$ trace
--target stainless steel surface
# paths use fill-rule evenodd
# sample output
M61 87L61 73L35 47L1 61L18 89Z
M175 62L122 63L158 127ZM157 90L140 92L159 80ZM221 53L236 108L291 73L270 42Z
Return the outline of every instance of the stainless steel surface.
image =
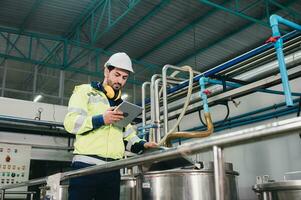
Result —
M213 146L214 167L214 172L215 188L216 200L225 200L226 198L225 191L225 187L228 187L225 185L226 183L225 177L224 161L223 153L221 148L216 146Z
M121 177L120 192L120 200L137 200L137 182L135 177L131 176L123 176Z
M1 191L1 200L4 200L5 198L5 190L3 188Z
M155 82L154 87L154 100L155 108L154 115L155 113L154 124L155 124L157 128L155 128L155 132L156 140L154 140L158 143L161 139L161 132L160 115L160 96L159 85L162 81L162 78L158 78ZM178 84L181 82L174 80L172 80L172 77L167 77L167 82L169 83Z
M138 187L141 187L142 195L142 200L201 200L215 200L214 177L213 173L213 169L200 170L184 169L179 169L175 170L171 170L154 172L149 172L143 175L137 176L137 181ZM227 171L225 178L226 178L225 185L226 192L225 196L225 200L238 200L237 187L236 182L236 178L237 172L231 171Z
M160 140L161 138L161 134L160 117L160 104L159 87L159 83L162 82L162 78L160 78L155 81L155 88L154 92L155 92L154 96L155 108L155 117L154 122L158 128L155 129L156 140L155 140L157 144Z
M142 109L143 107L142 114L142 126L145 127L146 125L146 115L145 100L145 94L146 86L149 85L150 87L150 82L144 82L142 85ZM143 133L145 133L145 129L143 129Z
M101 165L86 168L62 173L62 180L64 180L75 177L117 169L133 166L140 165L146 162L150 162L163 160L167 160L172 158L181 157L182 154L189 155L210 149L215 145L222 147L229 145L231 146L249 142L258 140L259 139L270 138L273 136L288 134L293 134L300 130L301 126L301 117L293 118L255 127L226 134L213 136L208 138L203 139L195 142L188 142L180 146L171 148L168 150L164 150L155 152L148 154L139 155L125 160L120 160L111 162ZM42 184L46 182L47 177L43 178L35 179L21 183L4 186L0 187L0 190L5 189L27 186Z
M156 79L161 77L161 75L160 74L156 74L152 76L151 81L150 92L151 100L150 105L151 103L151 123L154 124L155 124L156 110L156 106L155 108L156 103L155 92L154 93L155 89L155 83ZM150 132L151 140L151 141L155 141L155 140L157 133L158 128L157 127L149 130L154 130Z
M162 70L162 74L163 88L163 107L164 125L164 135L166 135L167 134L169 129L168 126L168 113L167 96L167 70L171 68L172 69L174 69L178 71L187 71L186 69L182 69L182 68L170 65L165 65ZM197 72L195 73L199 74L201 73Z
M254 185L253 189L256 193L258 197L259 200L300 200L301 198L301 180L292 180L288 181L274 182L258 184Z

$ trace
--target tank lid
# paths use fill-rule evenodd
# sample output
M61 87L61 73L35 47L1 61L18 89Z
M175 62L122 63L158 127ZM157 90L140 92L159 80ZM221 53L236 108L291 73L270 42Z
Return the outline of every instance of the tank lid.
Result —
M283 190L300 190L301 188L301 180L291 180L287 181L273 182L259 184L255 184L253 187L253 190L257 192L266 191Z

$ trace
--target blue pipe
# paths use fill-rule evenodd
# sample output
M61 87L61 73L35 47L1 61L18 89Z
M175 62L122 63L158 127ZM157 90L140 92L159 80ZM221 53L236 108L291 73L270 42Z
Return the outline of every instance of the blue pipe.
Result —
M208 104L207 95L205 93L205 86L208 81L207 78L203 77L202 76L199 80L199 84L201 89L200 92L200 96L203 102L203 108L205 113L209 113L209 108Z
M276 51L279 65L280 73L282 81L283 90L285 94L286 105L288 106L292 106L293 104L291 92L291 90L287 73L286 65L285 63L283 51L283 40L280 33L279 27L279 23L281 23L300 31L301 31L301 26L295 23L285 19L277 15L271 15L270 18L270 25L272 29L272 33L273 37L280 37L274 44Z
M250 58L266 51L272 48L273 48L273 43L267 43L252 50L235 58L228 61L219 66L207 71L200 75L195 76L193 80L195 82L199 81L199 80L202 76L209 77L218 73L233 66L238 63L242 62ZM177 91L183 88L188 86L188 81L186 81L178 85L167 90L167 94L169 94ZM283 41L287 41L300 35L300 32L296 31L292 31L282 37ZM147 105L150 101L148 98L145 102Z
M252 57L272 48L273 46L273 44L271 43L267 43L250 51L227 62L219 66L207 71L203 74L195 76L194 78L194 82L199 81L199 80L202 76L209 77L216 74L217 73L229 68L236 64L244 61ZM188 86L188 81L186 81L174 87L169 89L168 92L168 94L174 92L187 86ZM296 31L293 31L283 36L283 41L287 41L299 35L300 35L300 33Z
M281 91L274 90L268 89L255 89L255 91L274 94L280 95L284 95L285 93ZM228 86L232 88L238 88L242 86L243 86L243 84L230 82L225 81L226 86ZM214 84L223 85L223 82L219 80L213 79L208 79L208 83ZM291 93L293 97L294 96L301 96L301 93Z

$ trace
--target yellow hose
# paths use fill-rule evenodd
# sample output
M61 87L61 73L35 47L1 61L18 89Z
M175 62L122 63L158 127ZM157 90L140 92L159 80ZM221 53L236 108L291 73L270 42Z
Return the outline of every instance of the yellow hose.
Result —
M211 117L210 113L204 113L207 126L207 130L205 131L186 132L185 131L175 132L168 134L166 138L164 138L160 141L160 145L165 145L163 146L171 147L171 140L177 139L180 138L201 138L206 137L212 134L214 130L214 128Z

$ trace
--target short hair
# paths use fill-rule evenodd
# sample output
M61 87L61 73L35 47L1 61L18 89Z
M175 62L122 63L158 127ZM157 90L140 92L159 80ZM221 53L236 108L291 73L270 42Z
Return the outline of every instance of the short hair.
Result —
M110 73L115 67L110 65L108 67L107 65L107 69L109 70Z

